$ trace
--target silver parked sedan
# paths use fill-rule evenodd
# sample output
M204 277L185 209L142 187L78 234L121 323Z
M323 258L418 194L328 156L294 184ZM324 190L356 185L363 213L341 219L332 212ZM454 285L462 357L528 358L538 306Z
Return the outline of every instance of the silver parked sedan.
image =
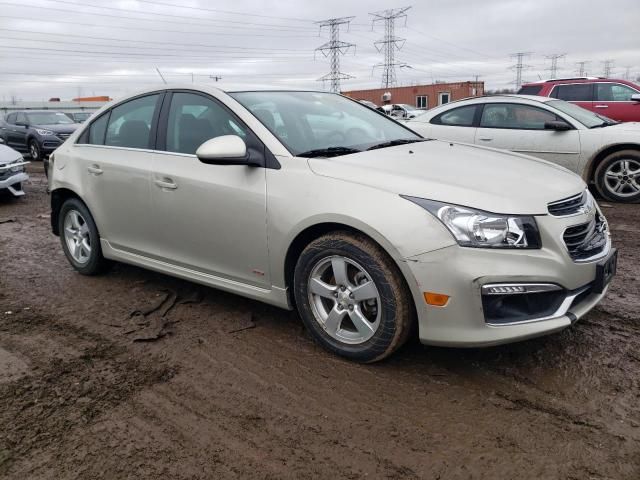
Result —
M15 150L7 146L0 139L0 192L5 191L16 197L23 196L24 192L22 188L22 184L29 179L28 175L25 171L25 166L30 162L24 161L22 154Z
M85 275L101 272L109 260L127 262L290 309L296 308L314 339L331 351L357 361L372 362L390 355L416 330L423 344L481 346L521 340L561 330L585 314L602 298L615 271L616 257L604 217L579 176L542 161L505 152L426 140L393 120L350 99L330 93L286 91L224 91L192 87L147 91L106 106L52 154L49 175L52 198L52 226L72 267Z

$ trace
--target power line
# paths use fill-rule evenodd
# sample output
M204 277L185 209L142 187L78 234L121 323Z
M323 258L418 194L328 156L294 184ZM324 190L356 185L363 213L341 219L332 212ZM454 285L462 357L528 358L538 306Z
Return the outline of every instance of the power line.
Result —
M548 69L550 72L550 79L554 79L557 78L558 64L558 60L564 58L566 55L566 53L558 54L560 53L556 53L545 56L544 57L551 60L551 64L549 68Z
M406 12L412 7L401 7L403 8L390 9L378 12L370 13L373 17L372 22L372 28L377 22L384 21L385 29L385 37L373 43L379 52L384 51L384 63L377 64L373 67L383 67L382 82L382 86L386 88L394 86L397 82L395 68L404 65L395 62L395 51L401 49L406 40L395 36L395 23L397 19L404 18L406 26L407 15Z
M341 25L348 25L354 17L348 17L334 18L318 22L316 22L320 28L329 27L330 33L330 40L326 43L316 49L316 51L320 51L324 56L330 58L330 72L319 79L324 82L330 81L330 91L336 93L340 93L340 80L353 78L353 76L345 74L340 71L340 56L345 54L356 44L340 41L339 36Z
M511 67L516 73L516 77L514 82L516 86L516 90L520 88L523 82L522 78L522 74L523 70L530 68L530 65L523 64L524 58L529 57L533 52L518 52L510 55L512 58L516 58L516 64Z

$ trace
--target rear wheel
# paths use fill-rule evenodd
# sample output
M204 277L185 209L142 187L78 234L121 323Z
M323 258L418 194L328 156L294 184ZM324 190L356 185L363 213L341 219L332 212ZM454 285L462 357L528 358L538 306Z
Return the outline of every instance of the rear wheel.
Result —
M609 155L599 164L595 172L595 183L599 193L605 198L611 201L627 203L635 203L640 201L640 151L632 150L623 150Z
M319 238L308 245L302 253L297 263L294 276L294 293L299 312L305 325L317 342L333 353L361 362L373 362L387 357L401 346L407 339L413 319L412 299L398 268L390 257L376 244L365 236L347 232L335 232Z
M41 151L40 147L37 141L32 139L29 143L29 153L33 161L38 161L42 160Z
M75 270L84 275L93 275L103 272L109 263L102 255L99 235L94 221L87 207L79 200L74 197L65 201L61 208L59 216L59 227L60 237L64 253Z

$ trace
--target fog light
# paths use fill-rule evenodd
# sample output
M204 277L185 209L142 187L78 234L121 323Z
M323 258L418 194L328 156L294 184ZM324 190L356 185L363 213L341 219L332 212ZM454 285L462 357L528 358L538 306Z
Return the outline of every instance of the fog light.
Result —
M424 297L427 304L434 306L442 307L446 306L449 300L450 296L443 294L431 292L424 292Z

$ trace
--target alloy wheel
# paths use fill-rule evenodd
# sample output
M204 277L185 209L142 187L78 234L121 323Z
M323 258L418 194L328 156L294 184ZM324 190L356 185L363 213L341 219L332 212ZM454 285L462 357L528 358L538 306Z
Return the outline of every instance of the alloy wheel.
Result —
M64 221L64 238L70 254L74 260L80 264L84 264L88 262L91 256L91 239L89 227L83 216L76 210L69 210L66 215Z
M312 269L308 282L308 290L309 300L315 319L329 336L338 341L349 344L361 344L370 339L376 332L380 324L382 306L379 292L369 273L358 263L348 258L341 256L331 256L320 260Z
M630 197L640 193L640 161L633 159L626 159L622 158L611 163L607 169L604 176L604 187L612 194L619 197Z

